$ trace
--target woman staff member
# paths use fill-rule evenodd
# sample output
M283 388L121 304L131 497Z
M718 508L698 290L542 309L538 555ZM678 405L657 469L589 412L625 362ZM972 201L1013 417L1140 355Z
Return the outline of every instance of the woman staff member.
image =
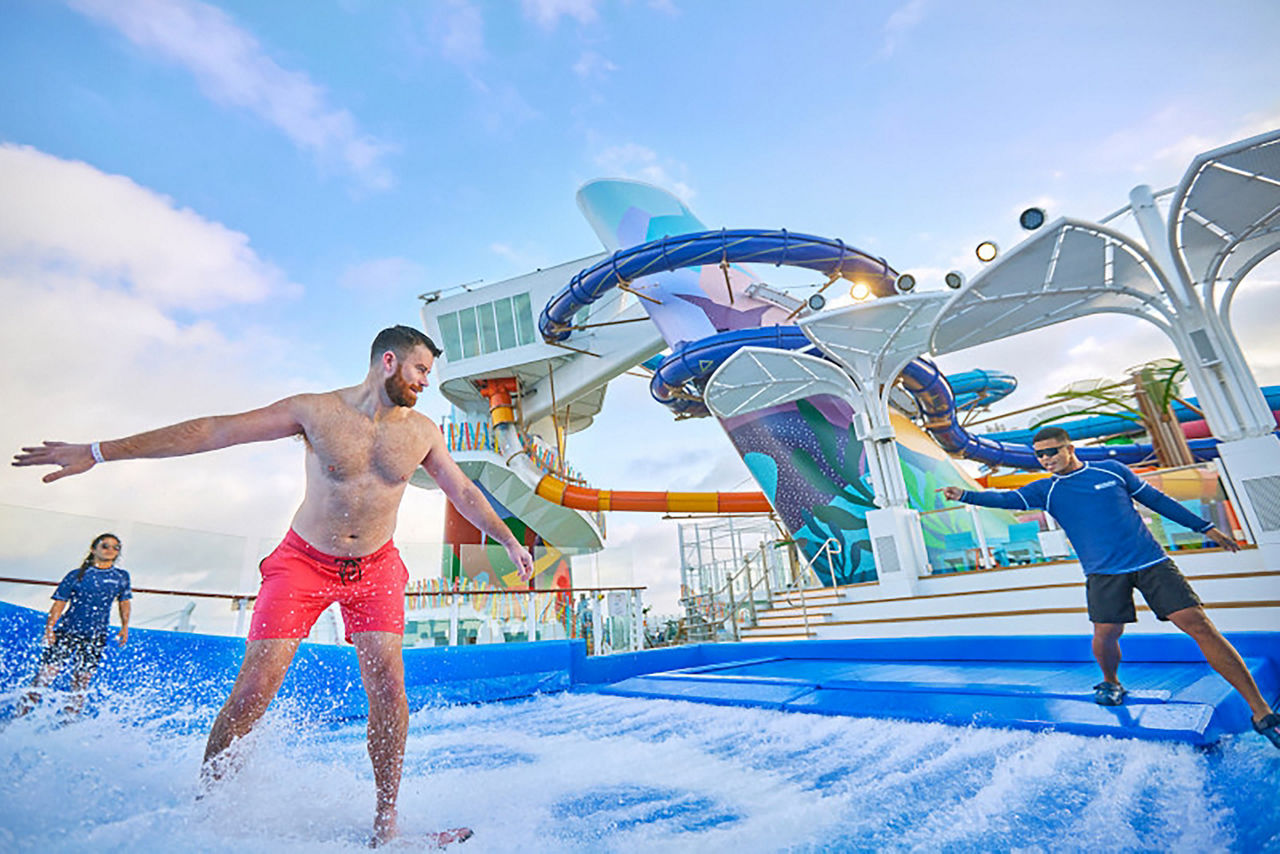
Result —
M121 552L121 542L113 533L102 533L93 540L90 551L78 569L73 570L64 577L52 595L53 601L43 635L44 649L33 685L34 689L50 685L64 666L69 664L72 669L72 696L64 710L70 713L78 713L83 705L86 691L100 663L106 642L111 603L117 600L121 623L119 645L127 643L132 594L129 573L115 565ZM39 702L40 692L30 691L23 713Z

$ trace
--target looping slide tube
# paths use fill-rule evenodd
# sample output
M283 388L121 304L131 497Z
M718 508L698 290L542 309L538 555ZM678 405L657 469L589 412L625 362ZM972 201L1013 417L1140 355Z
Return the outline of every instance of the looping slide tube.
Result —
M761 346L787 350L817 349L797 326L773 326L732 330L689 343L677 348L658 365L650 381L650 392L654 399L678 414L693 416L710 415L706 405L701 399L690 399L677 393L688 383L706 377L720 364L743 346Z
M537 495L553 503L576 510L599 511L742 513L771 512L772 508L764 494L759 492L743 493L712 492L696 493L600 490L571 485L551 474L543 474L522 452L523 446L517 434L511 396L518 386L513 378L483 380L477 387L489 400L491 421L500 453L509 458L512 469L532 487Z
M991 464L1038 470L1042 469L1029 445L995 440L969 433L958 421L955 397L948 380L931 361L918 357L902 371L901 384L916 401L924 418L924 428L948 454ZM697 414L700 402L674 397L672 390L709 374L735 351L745 346L770 346L782 349L800 349L812 344L797 327L778 326L734 331L712 336L679 349L662 361L651 381L651 395L678 413ZM1084 460L1112 459L1128 464L1141 463L1154 455L1151 444L1128 444L1077 448L1077 455ZM1198 461L1217 458L1217 438L1190 439L1189 446Z
M613 287L645 276L708 263L769 263L814 269L827 275L864 281L877 296L893 294L896 275L887 262L835 240L781 230L723 229L660 238L622 250L575 275L566 287L550 300L539 317L539 330L546 342L561 342L570 336L573 315Z
M945 378L934 363L917 357L901 373L901 383L916 401L924 417L924 427L945 451L954 456L960 456L981 462L1037 470L1041 468L1030 446L994 440L971 434L958 422L953 394ZM1086 461L1110 459L1127 464L1140 463L1153 456L1153 447L1149 444L1120 445L1076 448L1077 456ZM1188 443L1197 461L1217 458L1217 439L1196 439Z

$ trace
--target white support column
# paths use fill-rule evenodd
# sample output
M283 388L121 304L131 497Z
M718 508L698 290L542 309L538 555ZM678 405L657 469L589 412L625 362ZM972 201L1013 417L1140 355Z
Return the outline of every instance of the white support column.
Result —
M1273 566L1280 565L1280 441L1274 434L1221 443L1218 447L1223 471L1229 480L1236 499L1237 508L1259 548L1264 551L1264 565Z
M1149 187L1135 187L1130 196L1133 212L1152 254L1164 273L1166 292L1173 309L1172 335L1212 433L1223 441L1219 447L1225 478L1243 517L1260 549L1272 552L1266 559L1269 566L1280 557L1280 442L1274 434L1275 421L1225 317L1218 315L1215 307L1205 307L1195 290L1196 283L1186 280L1185 267L1177 263L1168 240L1168 230L1156 206Z
M1151 255L1164 279L1163 286L1174 315L1174 341L1213 434L1227 441L1271 433L1275 422L1253 375L1225 318L1218 315L1213 306L1205 306L1196 290L1196 283L1185 279L1184 266L1177 263L1168 240L1168 228L1147 185L1139 185L1130 192L1131 207Z
M866 517L878 578L878 593L884 598L915 595L917 579L927 572L927 560L918 510L899 506L875 509L868 512Z

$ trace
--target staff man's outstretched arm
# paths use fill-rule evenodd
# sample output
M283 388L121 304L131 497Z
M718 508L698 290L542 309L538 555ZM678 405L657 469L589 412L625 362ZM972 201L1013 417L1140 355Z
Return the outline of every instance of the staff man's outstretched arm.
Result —
M234 445L271 440L301 433L303 429L298 412L297 397L290 397L258 409L230 415L202 417L120 439L85 444L45 441L40 446L24 447L13 458L13 466L56 465L59 469L41 478L46 483L87 471L99 462L129 459L182 456L220 449Z

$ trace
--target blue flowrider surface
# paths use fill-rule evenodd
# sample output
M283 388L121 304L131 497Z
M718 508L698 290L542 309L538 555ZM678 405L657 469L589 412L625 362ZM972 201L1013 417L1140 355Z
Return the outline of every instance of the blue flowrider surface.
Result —
M1122 677L1130 695L1121 707L1102 707L1093 702L1092 685L1100 679L1095 662L1088 658L1088 638L960 638L889 641L803 642L775 645L771 657L729 659L735 648L742 655L761 652L760 646L730 645L710 648L717 661L634 675L591 686L590 690L611 695L680 700L826 714L1044 730L1209 744L1226 734L1250 729L1247 704L1205 663L1187 637L1141 636L1126 639ZM1280 635L1267 633L1233 637L1264 695L1274 700L1280 693Z
M1130 694L1123 707L1099 707L1093 702L1091 687L1099 678L1087 637L985 637L702 644L588 658L582 640L404 650L406 688L411 709L440 704L489 702L570 690L838 715L1061 731L1207 744L1227 733L1250 731L1250 713L1242 698L1206 665L1195 643L1181 635L1137 635L1125 637L1121 675ZM191 705L217 707L228 694L245 648L243 639L141 629L132 632L126 647L109 646L93 694L141 696L155 710ZM367 715L367 706L352 648L302 644L280 694L320 718L341 720ZM13 700L35 672L44 615L34 610L0 602L0 696ZM1265 696L1274 703L1280 696L1280 632L1230 635Z

